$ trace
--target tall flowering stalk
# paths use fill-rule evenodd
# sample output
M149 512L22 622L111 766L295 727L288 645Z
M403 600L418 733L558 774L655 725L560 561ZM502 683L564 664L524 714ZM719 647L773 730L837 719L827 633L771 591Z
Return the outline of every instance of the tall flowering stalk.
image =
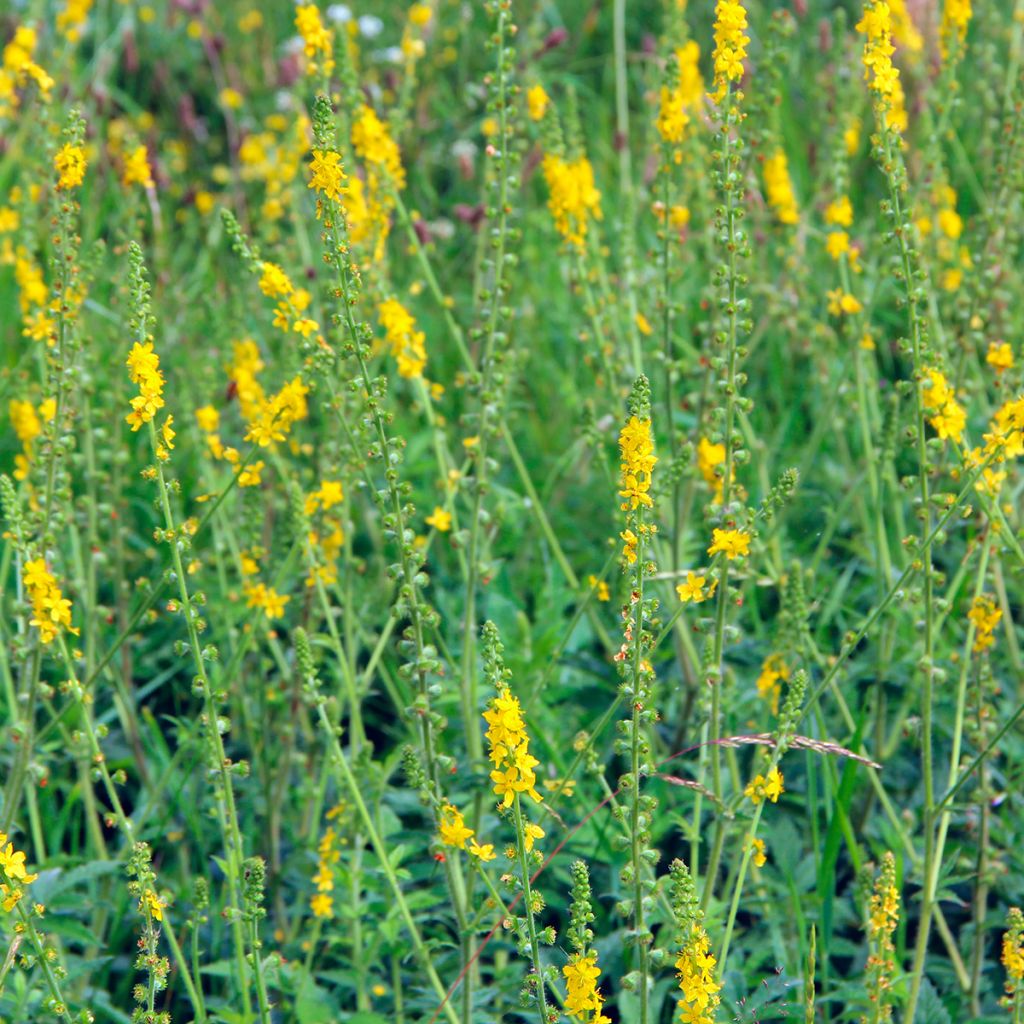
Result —
M871 1008L870 1012L863 1020L864 1024L885 1024L892 1019L892 1006L893 1002L892 983L896 968L895 951L892 938L899 921L899 894L896 884L895 857L888 850L883 857L881 869L875 881L869 902L866 927L870 950L866 967L866 987Z
M598 953L591 946L594 936L590 926L594 919L589 873L585 861L577 860L571 865L572 893L568 934L573 950L568 963L561 968L567 987L565 1010L570 1018L590 1024L611 1024L610 1018L603 1013L603 996L598 986L600 972L597 965Z
M496 24L491 44L495 52L495 68L490 84L489 108L497 118L498 132L486 151L493 162L490 180L491 196L488 211L491 237L487 287L480 295L484 300L482 326L476 333L481 341L477 361L478 372L471 375L471 382L477 389L479 404L472 417L473 434L479 441L468 449L473 472L462 481L472 496L466 564L465 606L463 627L462 692L464 722L470 722L478 711L476 658L477 594L480 578L489 574L481 550L487 518L484 502L490 488L491 446L498 436L501 386L504 382L503 364L511 314L508 273L517 258L509 251L513 236L511 225L513 211L510 188L515 181L517 161L514 149L513 116L513 80L515 53L508 40L517 30L510 17L511 3L506 0L495 0L490 9ZM482 756L477 732L469 728L469 754L476 762Z
M864 37L863 62L876 122L872 151L888 183L889 196L882 209L890 225L889 237L897 245L898 277L905 293L910 331L909 348L914 374L914 435L917 457L917 513L920 520L920 540L915 556L921 572L923 603L923 625L919 668L923 676L921 691L924 856L923 861L924 884L906 1019L913 1020L923 977L937 881L933 747L933 692L935 673L935 574L931 552L933 519L929 477L932 470L925 426L928 419L941 437L952 436L957 440L963 428L963 415L941 373L934 368L936 357L931 348L922 305L926 280L904 208L904 199L908 186L900 133L894 122L894 105L902 94L898 70L892 62L893 50L890 8L883 0L867 0L857 29Z
M723 529L717 529L709 554L724 552L727 556L719 572L714 630L710 662L704 671L712 693L709 729L712 790L720 801L724 795L719 742L721 732L721 693L731 560L747 552L750 537L735 529L734 478L735 466L745 457L736 428L737 408L750 408L739 392L745 378L737 371L743 351L739 344L740 334L750 333L749 301L739 294L744 279L739 270L739 260L749 256L747 238L739 223L744 217L742 171L743 140L739 130L743 120L741 81L748 42L746 9L738 0L718 0L716 7L713 94L716 115L715 182L723 201L716 209L716 230L724 249L715 277L721 291L719 302L722 320L715 330L714 345L721 351L710 360L722 401L713 414L725 448L719 506ZM702 899L706 907L713 891L724 840L724 821L718 816ZM692 856L694 875L698 874L699 856L696 848ZM742 548L731 545L734 533Z
M642 782L653 769L649 761L650 747L646 732L658 715L652 705L652 686L655 676L648 657L655 641L649 625L657 605L655 600L645 596L645 581L656 570L647 553L658 527L647 519L647 511L654 509L650 490L655 462L650 413L650 388L646 377L640 376L634 384L629 403L630 416L619 434L621 511L625 512L625 528L622 532L624 565L629 581L629 601L623 608L624 641L616 657L622 682L620 691L631 710L631 717L620 724L619 752L629 756L630 770L620 780L620 788L629 793L628 832L630 839L630 860L622 872L622 882L633 895L621 904L632 916L633 926L629 937L637 952L634 969L625 982L639 993L641 1024L648 1022L650 990L650 945L653 937L646 920L654 885L644 867L656 860L656 852L650 848L650 827L656 807L655 797L641 793Z
M341 181L343 173L340 162L331 161L338 173L315 188L322 235L324 262L332 274L331 293L335 304L334 323L343 333L342 355L353 371L348 387L363 402L363 417L370 431L368 451L371 462L384 462L383 487L376 484L368 467L366 474L388 538L395 544L398 559L389 571L398 583L394 613L406 621L399 646L405 659L399 671L416 686L416 696L408 712L417 734L426 770L426 795L434 814L435 826L440 828L442 799L441 770L453 763L439 753L437 736L444 720L431 704L438 686L430 680L440 673L441 664L429 637L440 618L422 596L429 578L424 571L425 550L416 544L411 522L415 510L399 477L403 440L390 434L384 404L387 391L387 378L371 376L368 363L372 333L367 323L357 321L354 310L360 290L360 273L350 249ZM362 142L365 160L375 161L395 186L397 151L386 132L367 130ZM468 928L464 879L458 862L445 861L445 874L460 933L467 938L463 945L463 960L468 963ZM315 102L313 123L316 148L323 153L338 154L333 116L328 98L320 95Z
M543 900L532 884L532 874L541 861L541 855L534 843L545 834L543 829L526 818L522 798L527 795L537 805L543 800L536 788L537 778L534 770L540 762L530 754L530 741L519 700L512 694L508 684L510 675L503 658L503 648L496 626L489 622L483 625L482 640L485 674L497 691L483 715L487 728L488 755L493 768L490 774L494 795L499 798L499 810L511 816L515 834L514 854L519 870L517 883L521 890L529 953L534 969L527 981L527 995L534 998L541 1024L551 1024L546 993L551 978L540 957L541 940L554 941L549 929L542 934L536 918L543 906Z
M678 1007L683 1024L714 1024L720 1002L717 960L710 951L710 941L703 924L703 914L693 878L684 862L677 859L670 866L670 899L676 926L677 950L675 964L680 991Z
M139 395L133 398L127 420L136 430L146 425L153 462L142 474L156 483L163 526L155 531L156 539L168 546L171 556L171 579L177 590L177 599L171 603L172 609L183 614L188 642L178 642L178 653L190 652L194 674L191 692L202 700L203 751L213 779L217 816L224 843L224 861L228 892L227 916L233 935L238 992L243 1021L252 1020L241 894L243 844L235 800L233 776L248 770L244 763L237 765L226 754L223 736L230 728L230 720L220 710L226 695L211 679L209 666L218 659L217 648L200 640L206 625L200 613L201 603L190 591L183 555L189 552L194 531L186 524L178 524L171 505L171 495L178 493L178 482L166 477L164 466L169 463L175 433L168 415L158 430L154 413L163 406L163 378L151 336L150 292L141 248L132 241L128 254L132 313L130 325L136 337L127 362L130 375L139 388ZM269 1020L261 1008L261 1021Z

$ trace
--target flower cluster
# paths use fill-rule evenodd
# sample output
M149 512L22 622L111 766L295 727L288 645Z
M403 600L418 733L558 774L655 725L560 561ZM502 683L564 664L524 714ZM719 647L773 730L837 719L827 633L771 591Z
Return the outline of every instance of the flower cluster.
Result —
M534 121L538 121L542 120L550 104L550 98L541 84L535 84L527 90L526 94L527 112L530 119Z
M776 804L779 797L784 791L784 779L782 774L778 769L776 765L769 769L767 776L759 774L744 788L744 795L756 805L767 799Z
M485 863L496 859L493 844L479 844L476 839L474 830L466 826L461 812L452 804L446 803L441 806L439 825L439 839L445 846L465 850L472 856Z
M277 300L272 324L283 332L292 331L305 339L319 330L319 324L304 315L312 299L310 293L305 289L295 287L288 276L279 265L264 261L260 266L261 270L259 285L264 295Z
M164 406L163 391L164 379L159 367L160 361L152 343L148 341L144 343L135 342L126 361L131 381L139 387L139 394L131 399L132 412L125 418L135 432L144 424L152 421L157 411Z
M289 596L279 594L275 588L267 586L261 582L245 586L244 590L247 601L247 607L260 609L266 616L268 620L283 618L285 606L290 600Z
M756 681L757 688L760 696L771 703L772 713L777 715L783 681L788 681L790 677L790 670L786 663L782 654L774 653L766 658L762 664L761 671Z
M31 625L38 627L41 643L48 646L64 629L77 636L79 631L71 625L71 602L63 596L55 578L49 571L43 557L27 561L23 569L23 583L32 606L32 614Z
M913 54L918 54L924 49L924 39L921 33L917 28L906 6L906 0L888 0L890 12L893 37L900 47Z
M30 80L35 82L44 100L48 100L50 91L55 83L46 71L33 60L37 39L34 29L23 25L16 29L12 38L4 47L0 67L0 117L6 117L10 109L16 108L19 102L18 87Z
M925 371L925 378L922 384L922 398L924 406L929 414L929 422L941 439L950 438L960 443L966 423L966 412L956 399L955 392L941 371L933 368Z
M542 171L549 193L548 206L557 231L564 241L580 250L583 248L590 218L602 220L601 193L596 187L592 165L584 154L570 161L558 155L549 153L543 158Z
M737 0L716 0L714 35L715 45L713 56L715 93L711 96L717 104L726 96L731 82L740 82L743 74L743 64L750 39L745 33L747 26L747 13L742 3Z
M331 33L324 25L318 8L315 3L297 5L295 12L295 27L303 41L303 48L307 63L308 74L315 74L319 67L318 62L322 61L325 75L329 75L333 69L333 38Z
M380 321L386 333L386 339L396 360L399 376L408 379L418 379L422 377L427 358L425 346L425 334L416 328L416 321L409 311L395 298L389 298L378 305L378 310Z
M351 132L352 145L356 153L367 166L388 180L393 187L400 190L405 187L405 171L402 164L400 150L389 129L372 108L364 104L353 124Z
M597 965L597 952L592 950L585 954L575 953L562 969L566 982L566 991L565 1011L570 1017L593 1024L610 1024L610 1018L603 1014L603 997L597 986L600 971Z
M943 58L947 58L953 43L958 49L963 45L972 15L972 0L945 0L940 27L940 45Z
M620 507L624 510L635 510L639 506L652 507L652 500L649 493L653 468L658 460L654 453L650 419L632 415L623 427L619 437L620 459L620 496L625 499Z
M145 145L138 145L125 157L122 175L122 183L126 186L137 184L146 190L154 187L152 172Z
M707 485L712 488L715 502L721 503L724 486L724 474L716 471L717 466L724 466L726 459L726 449L724 443L714 443L705 437L700 437L697 447L697 468ZM732 476L736 476L733 469Z
M892 853L887 851L883 858L880 872L875 882L869 905L867 929L871 951L866 966L869 999L876 1005L874 1020L886 1021L892 1018L890 992L895 966L895 950L892 939L899 921L899 894L895 882L895 859Z
M717 961L709 949L709 939L705 928L694 922L689 938L677 956L675 963L679 985L682 995L679 1001L680 1019L685 1024L713 1024L720 999L718 994L720 987L715 980Z
M15 456L15 468L13 475L16 480L27 480L33 452L33 443L42 431L44 422L49 422L54 418L56 411L56 402L53 398L42 401L37 409L29 400L12 399L9 403L8 409L13 430L18 440L22 445L22 453Z
M891 40L891 21L889 5L883 0L867 0L862 18L856 27L857 31L865 35L863 62L865 69L865 80L884 106L891 106L899 81L899 70L894 66L891 58L895 50Z
M275 442L284 441L295 422L305 419L308 415L308 406L306 398L310 390L297 375L291 381L287 382L273 395L258 404L249 420L249 428L246 435L246 440L253 441L261 447L268 447Z
M974 652L979 653L994 645L994 630L1002 617L1002 613L991 596L983 594L975 598L966 616L975 628L975 637L973 645Z
M82 146L70 142L64 144L54 157L54 166L58 173L57 189L62 190L68 190L79 187L83 183L87 164L85 153Z
M1007 915L1007 930L1004 934L1002 941L1001 961L1007 973L1006 992L1011 999L1024 993L1024 913L1018 907L1011 907Z
M788 168L787 158L783 150L778 149L764 161L763 172L768 203L781 224L792 225L799 223L799 211Z
M2 897L2 907L5 912L11 912L23 896L25 887L35 881L38 875L28 873L25 867L25 853L15 850L6 833L0 832L0 874L4 880L0 884L0 897Z
M749 554L751 536L746 531L739 529L727 529L713 528L712 544L707 548L707 553L712 556L718 553L724 554L727 559L732 560L738 557L743 557Z
M340 859L340 852L337 848L338 837L333 827L328 827L318 843L318 863L317 870L313 877L317 892L310 900L310 909L317 918L333 918L333 898L330 894L334 887L333 868Z
M699 45L691 39L675 50L675 80L661 87L658 112L655 122L656 129L664 142L673 147L673 160L677 163L681 162L682 152L680 148L692 120L693 113L699 108L704 92L704 82L699 66Z
M346 179L339 152L331 150L312 149L313 156L310 163L311 179L307 187L314 190L320 195L336 202L341 200L343 194L346 190L344 183Z
M534 769L539 762L529 752L529 742L519 701L506 686L491 701L483 716L488 725L486 735L489 745L489 758L495 767L489 775L494 783L493 791L501 800L502 806L509 807L518 794L525 793L538 803L542 798L536 789L536 776Z

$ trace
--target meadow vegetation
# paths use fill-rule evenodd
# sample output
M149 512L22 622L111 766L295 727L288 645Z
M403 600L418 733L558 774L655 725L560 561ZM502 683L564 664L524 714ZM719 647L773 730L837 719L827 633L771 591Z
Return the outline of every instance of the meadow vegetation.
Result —
M1024 1022L1024 377L1022 373L1024 14L1023 0L604 0L425 0L349 5L232 0L14 0L0 11L0 1022L262 1024L813 1022Z

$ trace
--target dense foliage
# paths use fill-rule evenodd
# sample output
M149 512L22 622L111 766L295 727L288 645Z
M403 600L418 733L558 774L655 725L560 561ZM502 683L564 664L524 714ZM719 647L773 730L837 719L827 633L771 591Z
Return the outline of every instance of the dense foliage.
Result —
M29 0L0 8L0 502L0 943L0 1020L228 1024L757 1021L1024 1021L1024 629L1024 383L1021 368L1024 4L981 0L754 3L737 0L431 0L358 6L194 0Z

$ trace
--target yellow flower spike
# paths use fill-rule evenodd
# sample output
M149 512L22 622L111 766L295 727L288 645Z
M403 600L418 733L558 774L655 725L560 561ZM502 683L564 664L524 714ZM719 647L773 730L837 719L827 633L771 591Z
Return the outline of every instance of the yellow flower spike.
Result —
M440 532L448 532L452 524L452 514L439 506L437 506L431 515L426 518L425 523Z
M723 553L729 561L749 554L750 536L746 531L737 529L725 529L715 528L713 531L712 542L707 550L708 554L712 556L718 553Z

